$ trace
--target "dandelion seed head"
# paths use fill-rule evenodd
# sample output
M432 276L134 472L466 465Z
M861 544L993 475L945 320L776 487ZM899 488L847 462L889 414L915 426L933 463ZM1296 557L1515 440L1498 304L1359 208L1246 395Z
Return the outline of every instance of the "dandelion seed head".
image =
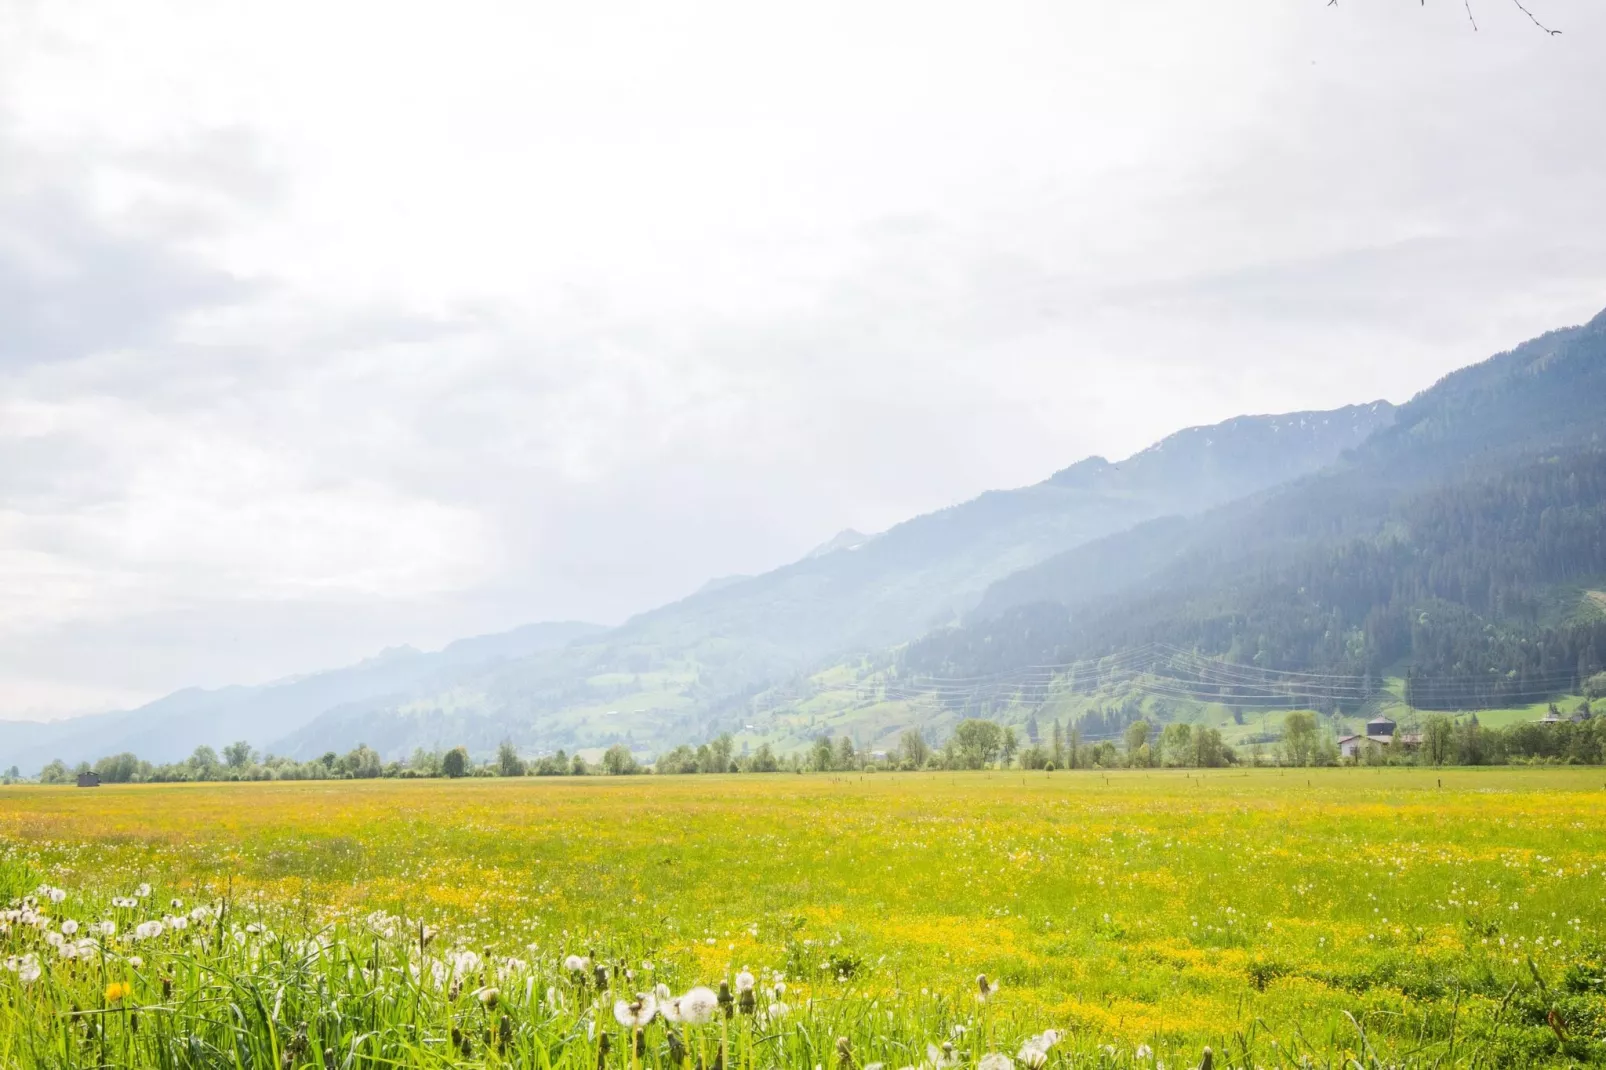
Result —
M638 993L632 1001L619 1000L614 1003L614 1016L621 1026L632 1028L643 1027L652 1021L657 1012L657 1002L653 993Z
M680 1013L684 1022L694 1025L702 1025L711 1020L718 1006L718 997L715 992L705 986L697 986L685 993L680 999Z

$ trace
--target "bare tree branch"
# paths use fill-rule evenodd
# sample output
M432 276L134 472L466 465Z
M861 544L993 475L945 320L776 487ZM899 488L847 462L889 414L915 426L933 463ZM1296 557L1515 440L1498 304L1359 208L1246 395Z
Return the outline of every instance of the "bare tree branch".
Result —
M1551 36L1556 36L1561 34L1560 30L1551 29L1539 21L1530 10L1526 8L1520 0L1512 0L1515 6L1527 16L1533 24Z
M1522 0L1511 0L1515 7L1525 15L1538 28L1547 34L1553 36L1559 36L1563 31L1550 28L1542 22L1523 4ZM1463 0L1465 11L1474 31L1479 30L1471 6L1471 0ZM1328 0L1327 6L1338 6L1339 0ZM1425 6L1427 0L1420 0L1421 6Z

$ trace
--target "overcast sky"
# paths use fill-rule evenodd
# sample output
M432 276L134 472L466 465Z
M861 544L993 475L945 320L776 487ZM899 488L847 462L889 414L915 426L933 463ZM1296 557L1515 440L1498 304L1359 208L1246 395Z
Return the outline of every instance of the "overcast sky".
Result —
M1451 369L1606 307L1606 6L1592 0L1524 0L1563 36L1545 36L1508 0L1456 0L1008 2L609 3L0 2L0 716L46 717L133 704L181 686L252 682L542 619L619 620L724 575L784 564L848 525L868 532L987 489L1033 482L1091 452L1121 457L1180 427L1232 416L1409 396Z

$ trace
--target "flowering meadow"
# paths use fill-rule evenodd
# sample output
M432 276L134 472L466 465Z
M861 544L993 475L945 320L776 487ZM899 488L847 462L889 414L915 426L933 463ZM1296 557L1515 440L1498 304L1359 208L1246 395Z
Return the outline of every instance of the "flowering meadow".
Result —
M1606 1061L1606 788L1591 769L1336 769L530 779L0 788L0 1067L377 1067L466 1065L683 1070L1118 1067L1570 1066Z

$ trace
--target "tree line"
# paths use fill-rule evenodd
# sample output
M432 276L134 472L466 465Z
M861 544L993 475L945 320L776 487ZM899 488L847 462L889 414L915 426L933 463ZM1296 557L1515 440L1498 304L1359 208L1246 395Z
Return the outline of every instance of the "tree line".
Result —
M475 760L464 746L441 750L416 749L408 760L388 762L364 743L341 755L331 751L309 762L258 753L244 740L225 747L221 755L204 745L182 762L154 764L127 752L70 767L58 759L46 765L35 779L42 784L72 784L80 773L96 773L103 783L329 779L664 775L1012 769L1035 771L1130 768L1215 768L1234 765L1332 766L1342 764L1389 765L1606 764L1606 717L1596 716L1587 698L1569 718L1552 705L1550 718L1496 727L1481 724L1475 714L1459 717L1430 711L1418 723L1398 728L1391 744L1366 743L1352 759L1341 758L1333 723L1309 710L1286 713L1278 736L1239 747L1228 746L1218 728L1179 721L1155 722L1140 717L1126 722L1118 737L1084 741L1082 719L1063 727L1059 719L1041 740L1034 715L1021 728L981 718L964 719L939 743L917 728L907 729L887 752L857 747L851 737L821 735L807 748L779 756L768 742L740 755L730 733L695 746L683 744L643 762L625 744L613 744L595 761L562 751L527 759L507 740L486 760ZM5 779L22 779L14 767Z

